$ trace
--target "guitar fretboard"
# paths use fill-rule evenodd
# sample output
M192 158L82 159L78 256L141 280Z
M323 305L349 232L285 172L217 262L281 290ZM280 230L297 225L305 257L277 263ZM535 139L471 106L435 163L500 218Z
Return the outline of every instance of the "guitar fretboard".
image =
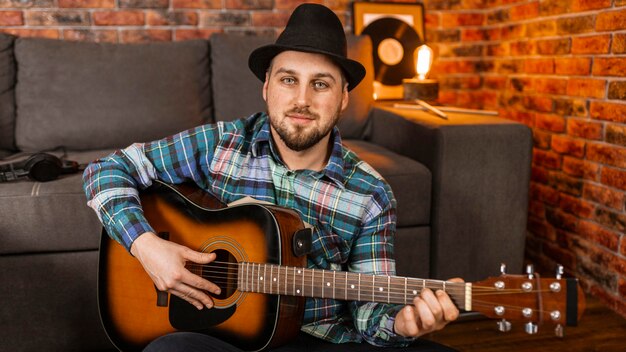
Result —
M471 283L452 283L444 281L380 275L372 275L349 272L282 266L271 264L245 263L239 263L238 272L238 287L239 291L319 298L328 298L341 300L364 301L398 304L411 304L414 297L426 288L446 291L460 309L471 310Z

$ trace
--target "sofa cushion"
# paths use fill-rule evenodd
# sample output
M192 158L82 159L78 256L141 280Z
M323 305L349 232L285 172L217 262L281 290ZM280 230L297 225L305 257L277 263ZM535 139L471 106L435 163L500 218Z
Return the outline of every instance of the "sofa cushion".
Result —
M216 34L211 37L211 54L212 88L214 96L214 115L216 120L225 121L231 121L266 109L265 103L262 97L262 83L248 68L248 55L256 48L274 42L274 38L269 36L245 36L233 34ZM367 73L362 82L350 92L350 103L338 125L344 138L361 138L365 130L367 117L373 100L373 65L371 40L365 36L354 36L348 35L348 56L360 62L366 67Z
M0 213L2 217L0 224L0 255L26 253L50 252L84 250L91 250L99 248L99 240L102 227L94 211L86 206L86 200L82 187L82 173L64 175L55 181L40 183L24 179L19 181L4 183L0 183ZM114 150L102 150L98 151L68 153L67 159L84 164L109 154Z
M0 149L11 150L15 148L15 94L14 90L16 69L13 49L15 37L0 33Z
M390 185L397 201L397 227L425 225L430 224L431 195L431 185L432 175L428 168L416 161L388 150L380 146L361 140L343 140L346 146L357 154L361 159L369 164L383 176Z
M91 43L29 38L18 38L14 46L18 70L18 83L16 87L17 117L16 143L19 148L28 151L47 150L61 146L71 150L91 150L123 147L135 142L142 142L157 139L206 122L210 115L210 92L208 58L208 42L199 40L165 43L130 44Z

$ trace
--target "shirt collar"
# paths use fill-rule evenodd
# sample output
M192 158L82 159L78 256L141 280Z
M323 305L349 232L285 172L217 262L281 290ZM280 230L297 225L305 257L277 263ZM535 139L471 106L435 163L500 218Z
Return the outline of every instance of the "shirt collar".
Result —
M318 172L305 171L314 177L319 178L325 176L332 180L339 186L343 188L344 180L344 166L342 140L340 136L339 129L335 126L331 133L331 137L332 149L329 160L326 166L322 171ZM278 153L274 149L271 136L269 118L266 113L262 113L257 123L262 124L260 128L253 138L251 148L254 157L269 155L277 161L284 164Z

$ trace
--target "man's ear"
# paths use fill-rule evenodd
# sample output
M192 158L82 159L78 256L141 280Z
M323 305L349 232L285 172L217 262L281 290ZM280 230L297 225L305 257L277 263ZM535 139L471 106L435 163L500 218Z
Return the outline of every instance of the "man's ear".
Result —
M348 85L347 82L344 86L343 93L342 93L341 112L343 113L346 109L348 107L349 99Z
M263 86L262 93L264 101L267 102L267 93L269 77L269 73L267 72L266 71L265 80Z

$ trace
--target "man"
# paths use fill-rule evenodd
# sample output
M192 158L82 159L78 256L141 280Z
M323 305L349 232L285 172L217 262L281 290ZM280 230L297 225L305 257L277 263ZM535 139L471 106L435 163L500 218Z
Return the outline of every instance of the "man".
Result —
M184 266L187 261L204 264L216 259L213 253L202 253L158 238L143 216L137 197L137 188L146 188L155 178L172 183L192 181L227 204L247 196L296 209L306 223L314 225L312 251L307 258L309 267L338 270L344 267L351 271L382 275L394 275L393 238L395 230L395 202L390 188L381 176L342 145L336 123L348 103L348 93L364 78L365 70L361 64L346 57L346 40L341 23L333 12L321 5L303 4L294 11L284 31L274 44L259 48L250 55L249 66L253 73L264 82L262 94L268 110L234 122L202 126L159 141L131 146L90 165L84 173L85 189L91 207L95 209L110 234L121 243L139 260L158 288L183 298L198 309L212 309L213 303L210 294L220 294L219 286L189 272ZM343 302L330 299L307 298L302 331L298 339L281 349L328 351L334 348L364 350L376 346L406 346L423 334L442 328L458 316L458 311L445 292L425 290L410 305L404 306L363 302ZM212 337L191 333L176 333L157 339L146 350L227 351L236 349Z

